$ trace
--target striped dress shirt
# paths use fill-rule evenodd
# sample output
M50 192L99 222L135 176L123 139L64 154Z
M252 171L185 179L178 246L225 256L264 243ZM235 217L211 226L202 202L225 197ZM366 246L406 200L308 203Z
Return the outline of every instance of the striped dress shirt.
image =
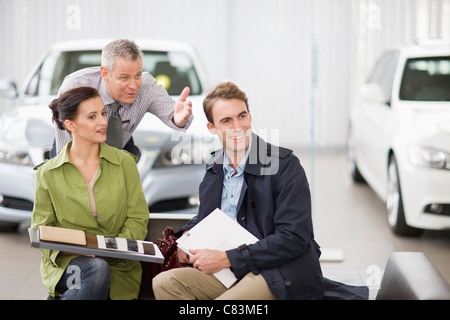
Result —
M173 118L175 102L161 85L157 83L153 76L147 72L143 72L142 77L142 84L139 92L133 103L129 104L121 104L124 106L118 110L122 119L123 135L123 146L127 143L138 125L147 112L151 113L158 117L161 121L171 128L178 131L185 132L193 121L193 116L192 114L186 126L182 128L177 127L173 122ZM105 106L108 118L112 112L108 105L114 102L114 100L107 91L105 83L101 75L100 67L90 67L75 72L67 76L64 80L59 90L58 95L74 87L87 86L95 88L98 90ZM59 152L71 138L70 134L65 130L61 130L55 127L56 147L56 152Z

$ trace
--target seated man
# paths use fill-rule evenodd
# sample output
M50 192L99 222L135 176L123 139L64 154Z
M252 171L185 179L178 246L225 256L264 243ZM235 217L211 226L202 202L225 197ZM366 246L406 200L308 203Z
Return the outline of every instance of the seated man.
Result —
M191 251L190 256L178 248L178 257L181 262L192 264L192 268L178 268L162 272L153 279L153 289L156 299L196 299L200 300L215 299L240 300L299 299L322 299L324 295L324 281L319 261L320 251L314 237L311 208L311 198L309 184L304 170L298 159L291 150L271 145L252 132L250 111L246 94L231 82L219 84L208 94L203 103L209 131L217 135L223 146L222 150L216 151L207 166L205 175L200 187L200 205L198 214L177 232L178 236L192 228L201 220L218 207L259 239L256 243L225 251L200 248ZM224 268L230 268L238 280L232 287L226 288L213 274Z

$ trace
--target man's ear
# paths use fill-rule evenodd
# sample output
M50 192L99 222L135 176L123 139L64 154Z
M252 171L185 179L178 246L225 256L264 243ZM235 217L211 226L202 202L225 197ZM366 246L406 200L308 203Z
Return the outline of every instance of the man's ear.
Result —
M208 130L213 134L216 134L217 129L215 127L212 123L208 122L207 125Z
M107 69L103 66L100 67L100 68L102 79L103 77L103 80L107 82L108 81L107 78L109 77L107 77L109 73Z

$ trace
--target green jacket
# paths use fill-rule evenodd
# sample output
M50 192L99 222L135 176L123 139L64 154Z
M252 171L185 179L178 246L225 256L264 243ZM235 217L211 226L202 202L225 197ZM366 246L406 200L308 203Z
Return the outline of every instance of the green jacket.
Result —
M99 174L94 187L94 196L97 210L98 222L94 219L90 209L87 185L80 171L69 161L68 152L71 146L70 141L57 156L35 167L36 172L35 181L35 199L31 227L36 228L42 225L46 225L83 230L87 233L106 235L132 239L142 240L146 238L149 215L148 206L143 191L134 156L125 151L111 147L104 143L101 144ZM142 271L140 261L105 258L109 262L111 270L110 299L136 299L139 293ZM77 255L65 255L56 250L41 249L41 274L43 283L47 286L51 296L58 296L55 287L69 263Z

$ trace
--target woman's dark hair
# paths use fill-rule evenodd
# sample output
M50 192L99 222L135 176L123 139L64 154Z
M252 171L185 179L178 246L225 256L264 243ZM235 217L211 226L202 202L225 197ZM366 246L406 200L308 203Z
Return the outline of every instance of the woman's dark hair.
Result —
M64 123L65 120L74 120L77 115L78 109L80 103L88 99L96 97L101 97L97 89L90 87L77 87L67 91L62 94L57 98L52 101L49 107L52 111L52 121L56 124L58 128L62 130L66 130Z

